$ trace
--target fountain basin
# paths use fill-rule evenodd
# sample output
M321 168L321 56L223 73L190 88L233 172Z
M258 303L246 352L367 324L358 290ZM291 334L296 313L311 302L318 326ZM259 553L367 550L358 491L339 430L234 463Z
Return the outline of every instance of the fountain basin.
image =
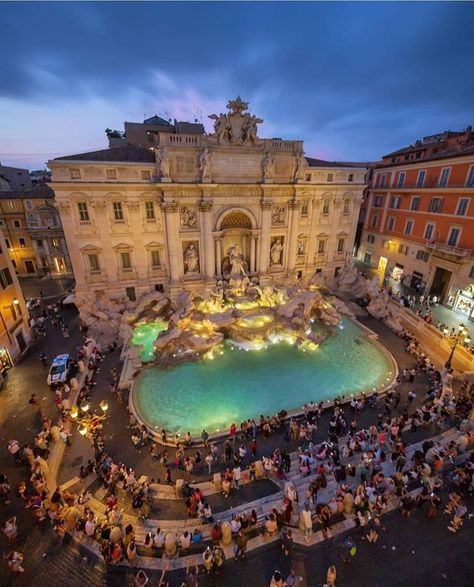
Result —
M164 428L169 432L184 434L188 431L198 437L204 428L214 435L223 432L234 422L239 426L242 421L251 418L259 419L260 414L268 416L281 410L300 411L304 403L329 401L343 394L347 397L364 392L382 391L391 384L397 373L396 364L388 351L370 335L370 330L345 317L341 324L333 328L334 334L321 344L299 348L292 337L276 337L267 346L257 345L258 350L237 346L230 341L224 343L222 355L218 354L214 359L181 364L170 369L163 369L157 366L143 369L134 382L131 397L132 408L141 421L155 431Z

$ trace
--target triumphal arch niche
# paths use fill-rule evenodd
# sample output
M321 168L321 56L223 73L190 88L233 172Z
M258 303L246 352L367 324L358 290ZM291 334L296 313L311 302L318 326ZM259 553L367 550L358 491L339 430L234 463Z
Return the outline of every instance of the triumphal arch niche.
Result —
M223 260L221 266L222 275L226 278L233 274L248 275L255 272L255 242L257 237L255 232L256 224L255 219L253 223L248 211L233 208L223 214L218 222L218 229L220 229L221 237L218 242L220 249L220 255Z

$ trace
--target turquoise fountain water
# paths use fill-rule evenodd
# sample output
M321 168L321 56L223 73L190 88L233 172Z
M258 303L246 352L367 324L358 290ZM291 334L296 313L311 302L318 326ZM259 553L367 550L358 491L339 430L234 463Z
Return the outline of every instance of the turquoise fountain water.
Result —
M150 362L155 356L155 350L153 344L159 333L167 329L167 324L162 321L157 321L149 323L142 324L135 327L133 331L133 335L130 341L132 345L144 345L139 355L142 362Z
M169 432L185 434L189 430L195 437L205 428L211 433L226 431L233 421L239 426L244 419L274 414L283 409L288 411L300 408L311 400L317 402L331 399L342 394L347 395L384 388L392 380L394 367L389 355L366 335L366 331L351 320L344 319L340 326L333 328L334 334L313 351L303 351L285 341L274 344L263 350L244 351L227 342L224 346L222 355L217 354L216 359L182 364L169 370L156 367L144 368L134 383L133 402L141 419L155 429L165 428Z

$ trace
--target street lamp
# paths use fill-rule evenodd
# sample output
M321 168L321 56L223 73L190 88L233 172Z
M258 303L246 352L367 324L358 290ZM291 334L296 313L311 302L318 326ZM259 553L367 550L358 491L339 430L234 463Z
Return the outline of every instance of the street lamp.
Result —
M450 331L448 328L444 328L443 333L447 338L451 348L451 352L445 365L446 368L450 369L455 350L459 344L469 344L471 341L469 335L469 330L464 324L460 323L458 327L458 332L454 331L454 332Z

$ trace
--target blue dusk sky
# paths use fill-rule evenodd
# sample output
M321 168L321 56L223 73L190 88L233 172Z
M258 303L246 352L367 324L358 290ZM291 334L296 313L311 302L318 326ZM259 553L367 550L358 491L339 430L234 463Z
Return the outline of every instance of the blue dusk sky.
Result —
M51 2L19 3L1 2L0 7L0 50L1 58L0 95L0 161L6 165L41 168L49 158L106 147L105 127L123 129L123 121L140 121L153 114L190 121L201 118L209 132L213 129L207 114L224 111L228 100L239 94L264 121L259 136L304 139L306 155L334 160L359 161L374 160L423 136L448 129L461 129L474 122L474 4L447 2L394 3L226 2L105 2Z

